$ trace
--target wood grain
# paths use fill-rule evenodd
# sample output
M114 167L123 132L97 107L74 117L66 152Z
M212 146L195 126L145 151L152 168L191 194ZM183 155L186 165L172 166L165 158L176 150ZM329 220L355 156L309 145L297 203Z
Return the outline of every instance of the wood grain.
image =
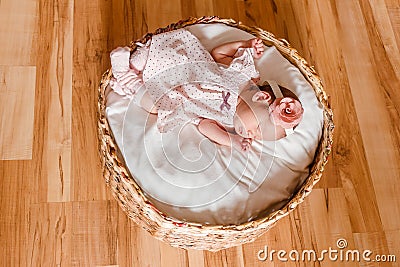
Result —
M73 202L72 209L74 216L72 228L72 241L71 245L72 255L72 263L79 263L78 266L105 265L115 265L118 263L117 246L117 234L118 206L108 201L86 201L82 202Z
M109 199L103 182L98 152L97 129L97 106L96 99L97 93L98 79L109 64L109 56L108 39L113 38L108 35L108 25L112 20L111 5L111 1L96 0L98 1L74 1L73 47L73 72L72 95L72 159L72 169L71 171L73 192L71 198L76 201L91 200L102 200Z
M399 266L400 248L400 118L400 0L328 0L240 0L236 1L216 0L115 1L33 0L0 0L0 127L0 266L188 266L192 267L241 266ZM237 19L248 25L256 25L288 40L320 74L333 106L336 127L333 152L322 179L304 203L265 234L252 243L214 253L173 248L155 239L131 221L112 198L103 180L98 152L96 125L97 86L103 71L109 67L109 52L116 47L126 45L148 32L190 16L215 15ZM337 249L337 242L341 237L347 241L347 249L370 250L375 254L397 255L397 262L335 262L327 260L312 262L284 262L277 259L260 261L256 254L267 246L269 250L310 250Z
M28 246L26 241L29 223L29 210L31 203L36 200L29 194L36 191L29 191L34 188L30 182L34 179L26 174L32 170L32 164L27 160L19 161L15 160L2 160L0 163L0 215L0 252L0 264L3 266L27 266L28 257L27 250ZM42 237L38 237L40 240Z
M164 0L155 0L153 1L146 1L146 10L148 15L147 19L148 23L148 30L153 31L160 27L158 25L168 25L173 22L179 21L182 17L181 10L182 10L181 3L183 1L177 0L170 0L167 5Z
M398 131L399 125L392 122L399 121L399 112L394 118L390 118L390 113L388 111L388 104L394 107L394 103L386 103L399 100L395 95L389 98L386 94L386 90L379 73L378 69L385 68L386 72L396 85L399 81L389 63L384 57L374 58L374 55L380 51L383 44L378 42L380 40L379 36L369 36L363 20L361 20L362 12L356 13L357 10L365 12L364 18L373 16L370 5L358 6L357 3L343 1L338 7L342 13L352 11L352 14L338 17L348 19L342 23L342 28L344 32L350 28L344 24L351 24L360 23L360 29L356 32L352 32L351 39L348 32L342 39L345 44L343 52L345 56L346 68L348 74L351 87L351 91L355 96L354 101L365 149L366 159L368 163L378 206L384 230L394 230L398 228L398 222L393 218L400 218L400 198L397 193L400 188L398 182L400 178L400 165L397 160L400 156L398 148L397 150L399 140L389 133ZM350 47L359 43L368 38L376 46L364 46L359 49L350 51ZM392 202L392 205L387 205L389 198ZM373 8L379 9L383 6L377 6Z
M50 203L32 204L30 208L29 217L29 223L27 239L28 257L26 266L35 266L39 263L48 266L69 266L72 262L71 255L73 231L72 230L73 216L72 205L71 201L66 203Z
M35 94L36 70L36 66L0 66L0 122L1 126L0 139L0 160L27 160L32 159L34 111L35 102L33 101ZM20 77L26 77L23 79Z
M52 5L43 5L40 20L52 20L52 31L49 31L42 35L41 42L46 42L49 59L46 71L46 76L40 81L45 83L49 90L49 100L46 118L49 122L49 126L46 133L46 143L45 148L47 157L42 159L46 161L47 167L47 180L48 186L47 199L48 202L64 201L71 201L71 134L72 130L71 126L72 108L72 62L73 34L72 30L73 22L73 1L69 0L63 1L54 1ZM42 12L45 7L47 12Z
M0 30L2 37L0 40L1 54L0 61L0 65L17 66L30 66L35 65L37 54L31 50L34 49L37 38L37 22L38 18L37 14L38 10L38 0L24 0L23 2L10 0L2 0L0 3Z

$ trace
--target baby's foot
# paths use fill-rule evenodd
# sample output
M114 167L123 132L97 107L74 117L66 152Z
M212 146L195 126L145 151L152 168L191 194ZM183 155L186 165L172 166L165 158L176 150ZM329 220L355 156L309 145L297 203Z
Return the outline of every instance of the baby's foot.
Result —
M254 49L254 53L253 57L257 59L261 57L263 54L264 50L264 46L262 40L259 38L255 38L248 40L248 47L252 48Z
M130 68L130 64L129 60L130 56L130 49L127 47L120 47L113 50L110 55L111 59L112 71L114 77L111 79L110 84L111 88L117 93L121 95L133 96L140 87L143 86L142 75L137 73L132 69Z
M142 47L138 47L135 51L130 58L130 67L137 73L139 73L143 71L147 62L147 60L150 48L149 47L149 41L148 44L147 44Z
M127 47L119 47L115 49L110 53L110 54L112 69L113 74L116 79L118 79L122 76L126 74L130 69L129 63L130 53L130 49Z

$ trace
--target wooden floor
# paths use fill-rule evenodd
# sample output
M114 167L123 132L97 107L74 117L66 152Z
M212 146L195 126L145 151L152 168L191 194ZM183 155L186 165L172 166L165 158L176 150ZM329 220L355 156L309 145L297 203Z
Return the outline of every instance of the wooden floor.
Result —
M400 266L400 50L400 0L150 0L118 1L102 0L80 1L68 0L0 0L0 266L209 266ZM117 46L125 45L147 32L188 16L218 15L242 21L248 25L257 25L287 40L317 69L331 98L336 124L334 149L322 180L303 204L255 242L215 253L172 248L156 240L130 222L111 196L103 180L97 148L96 111L97 86L101 75L109 66L109 52ZM336 241L342 237L349 243L346 249L371 250L374 254L395 255L398 262L343 262L337 261L303 262L259 261L256 254L267 245L270 250L310 250L337 249Z

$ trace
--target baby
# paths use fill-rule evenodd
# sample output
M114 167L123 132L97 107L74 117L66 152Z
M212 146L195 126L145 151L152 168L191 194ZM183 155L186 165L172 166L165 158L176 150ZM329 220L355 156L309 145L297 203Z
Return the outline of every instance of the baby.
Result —
M111 53L112 70L114 78L110 81L111 88L117 93L135 98L136 103L148 112L158 115L158 126L161 132L166 132L180 125L181 126L189 119L196 124L200 132L214 142L244 151L248 150L253 139L264 140L277 140L287 135L300 122L303 110L297 98L291 91L279 86L275 83L265 84L259 88L253 84L259 80L259 75L255 68L253 58L258 59L263 55L264 47L261 39L257 38L226 43L215 48L209 53L192 34L185 30L179 30L159 35L137 50L131 56L128 48L118 48ZM161 72L156 73L153 69L166 69L180 65L184 62L200 62L198 61L210 62L205 71L197 75L207 79L217 72L218 76L213 76L221 86L215 85L211 88L204 89L210 84L193 83L194 85L175 86L173 90L162 89L164 82L155 82L151 79L156 76L158 81ZM175 71L175 76L180 76L181 84L184 84L182 71ZM164 60L156 59L152 54L164 54ZM241 89L225 89L235 87L234 82L241 84ZM237 71L247 74L240 78ZM195 75L196 70L192 70L191 75ZM218 68L214 68L215 63L219 64ZM169 76L165 76L164 80L168 80Z
M239 97L233 121L233 131L224 127L216 121L211 119L202 119L198 126L199 131L204 135L215 142L227 146L231 146L244 151L248 150L251 144L253 139L264 140L277 140L286 136L301 121L303 109L296 95L286 88L282 87L271 81L272 86L267 83L259 87L249 84L248 90L243 90ZM211 54L216 62L227 65L231 64L238 47L250 47L254 49L254 58L259 58L262 56L264 49L261 39L255 38L247 41L242 41L224 44L212 50ZM258 82L259 79L252 79L253 82Z
M215 142L224 145L231 146L239 150L247 151L251 144L253 139L260 140L277 140L291 134L302 118L303 109L296 95L289 90L270 81L271 85L267 83L259 87L252 85L240 94L233 122L233 130L223 126L214 120L208 119L202 119L198 127L200 132Z

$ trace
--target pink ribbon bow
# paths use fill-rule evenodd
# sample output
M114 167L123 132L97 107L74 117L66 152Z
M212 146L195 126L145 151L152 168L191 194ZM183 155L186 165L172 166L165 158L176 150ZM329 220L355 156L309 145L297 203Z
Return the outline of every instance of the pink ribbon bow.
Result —
M225 93L223 90L222 95L223 99L223 103L220 106L221 111L222 111L224 107L228 110L230 110L231 106L228 102L228 100L230 96L230 92Z

